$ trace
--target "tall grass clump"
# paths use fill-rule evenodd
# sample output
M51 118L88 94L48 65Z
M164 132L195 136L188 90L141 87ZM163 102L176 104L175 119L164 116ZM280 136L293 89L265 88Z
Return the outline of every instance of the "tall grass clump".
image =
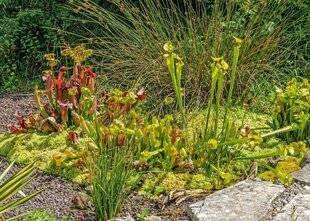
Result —
M130 140L126 141L124 137L120 139L121 135L116 136L110 133L114 129L115 134L115 127L110 130L104 126L98 118L92 122L88 122L76 114L76 117L80 122L83 129L93 141L90 145L91 157L88 159L91 177L92 190L91 197L92 195L92 200L96 209L96 214L99 221L108 221L116 216L121 208L123 202L127 195L126 187L126 183L128 179L130 165L132 164L130 154L129 147L131 147Z
M119 10L107 9L89 1L77 0L72 3L73 8L82 15L81 21L86 24L86 31L81 40L85 40L94 45L98 66L102 67L110 83L127 87L141 84L147 87L153 101L157 101L159 96L165 96L172 93L169 78L161 52L161 46L170 40L175 45L176 51L185 62L183 84L186 88L186 98L192 102L203 103L207 96L212 82L209 68L212 62L211 56L231 57L230 40L233 36L238 36L244 40L239 62L239 72L236 78L236 89L234 94L245 95L256 85L262 85L256 79L265 79L269 82L276 82L280 83L295 74L302 74L307 68L307 50L303 43L307 38L305 27L308 12L305 1L294 2L290 1L231 1L217 0L212 3L208 1L175 1L171 0L165 1L144 0L138 1L126 0L122 1L110 0ZM84 38L91 36L90 40ZM290 62L293 57L295 62ZM256 93L260 89L254 89ZM228 91L224 91L226 97Z
M122 151L117 148L113 148L102 155L101 153L96 160L95 158L92 170L92 174L93 178L92 183L92 196L93 202L96 208L97 217L98 217L100 221L105 221L110 219L116 216L121 208L122 203L126 197L125 184L128 178L128 172L127 168L129 163L124 155L123 151Z

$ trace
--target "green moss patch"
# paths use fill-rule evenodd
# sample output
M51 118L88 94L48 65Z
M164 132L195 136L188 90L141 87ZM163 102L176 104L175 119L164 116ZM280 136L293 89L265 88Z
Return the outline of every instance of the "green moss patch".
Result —
M67 132L64 131L60 133L44 134L33 133L17 134L0 134L0 155L1 155L12 161L23 164L27 164L36 160L37 167L42 170L63 176L64 178L81 181L81 177L85 171L85 169L74 166L74 160L76 160L80 154L87 150L89 139L81 137L78 144L72 144L67 138ZM56 165L55 159L61 158L61 164Z

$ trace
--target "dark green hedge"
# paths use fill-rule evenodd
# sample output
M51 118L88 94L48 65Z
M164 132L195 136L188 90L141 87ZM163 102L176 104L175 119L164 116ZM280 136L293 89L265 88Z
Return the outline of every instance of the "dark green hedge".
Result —
M63 1L44 0L44 1L36 0L4 0L0 6L0 70L1 74L0 81L0 90L5 90L18 89L21 85L26 86L25 83L33 82L33 80L38 79L38 73L43 67L42 58L43 54L54 49L60 42L65 35L56 29L62 29L70 26L70 22L62 20L61 17L68 15L65 11L60 10L58 6L63 4Z
M76 21L77 17L68 7L68 0L0 0L0 93L17 90L29 90L36 82L40 80L40 74L43 69L45 64L42 60L43 54L53 51L59 54L59 47L66 42L75 42L74 36L71 32L78 34L77 30L82 29L81 23ZM110 7L110 4L105 0L96 0L97 3L106 7Z

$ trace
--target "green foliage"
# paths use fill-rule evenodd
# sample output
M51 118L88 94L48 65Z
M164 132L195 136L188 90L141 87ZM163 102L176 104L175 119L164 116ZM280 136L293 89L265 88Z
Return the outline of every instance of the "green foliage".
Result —
M148 209L144 209L140 211L137 215L138 220L140 221L144 221L145 219L146 218L151 215L151 213Z
M292 79L283 90L278 88L273 98L273 102L272 119L270 126L275 130L289 126L293 126L295 128L288 132L279 134L278 137L284 139L288 142L297 141L309 140L310 128L310 85L308 80L299 81L295 79Z
M130 147L132 147L130 141L118 135L109 137L109 133L104 133L104 128L97 119L93 128L85 125L83 128L93 140L93 145L91 146L93 154L91 158L88 159L90 171L92 188L92 192L91 194L96 211L97 216L99 220L104 221L109 220L117 215L127 194L126 188L126 184L129 177L129 173L131 162ZM84 122L84 119L80 120Z
M182 74L184 63L183 63L181 58L173 52L174 50L173 46L171 42L169 42L164 45L164 50L168 53L166 54L165 54L167 66L169 71L172 83L173 88L175 92L177 101L178 107L179 112L183 114L184 108L183 99L184 93L181 84L182 78Z
M125 185L128 178L128 166L129 162L126 154L122 149L116 148L111 147L105 150L94 161L91 174L93 178L92 183L92 193L91 193L96 210L97 216L100 221L108 220L116 216L121 208L123 202L127 195L127 193L125 190Z
M11 199L11 197L15 195L32 180L31 176L33 171L35 170L34 164L30 164L6 180L4 182L4 179L14 164L14 161L0 176L0 180L1 184L0 189L0 218L1 220L5 220L5 212L7 212L15 208L24 204L33 198L37 195L43 191L38 191L33 193L29 195L26 195L20 198L16 199Z
M304 46L309 34L306 30L309 12L309 5L304 1L246 1L198 1L159 1L147 0L139 1L134 4L130 0L120 1L112 1L120 12L116 12L87 1L79 0L73 2L74 9L79 9L84 18L80 20L87 23L92 27L96 27L96 31L89 29L86 36L93 35L89 42L95 45L98 63L107 74L110 84L117 85L122 78L122 86L129 88L133 85L147 85L154 106L158 104L158 94L166 96L171 93L169 75L162 60L161 45L171 40L175 47L175 52L182 57L185 64L181 83L186 86L186 101L203 101L211 86L211 76L209 67L212 63L211 56L217 57L221 55L226 58L231 57L230 45L233 36L238 36L243 39L243 47L240 53L239 72L236 78L236 89L234 94L246 95L254 85L262 85L256 79L262 79L279 84L296 75L306 75L308 69L309 47ZM254 91L259 93L260 87Z
M57 221L57 218L54 216L47 213L43 211L32 211L34 212L30 212L24 216L22 220L25 221ZM72 221L72 219L70 218L64 218L61 220L66 221Z
M22 85L22 89L28 89L34 85L34 81L38 81L39 77L38 73L43 69L42 57L47 52L55 49L59 45L64 34L56 29L65 27L64 22L57 16L65 16L66 12L60 10L59 6L56 1L50 1L43 3L39 1L27 0L28 1L6 0L0 2L0 56L0 69L1 73L0 84L0 91L13 90L21 89L18 86Z
M31 90L36 83L40 81L40 77L39 73L44 70L45 66L41 59L44 54L52 51L57 54L60 54L60 47L69 42L76 42L77 39L75 35L71 34L74 29L82 31L76 35L83 33L85 28L82 23L76 20L79 16L78 11L72 11L67 8L68 0L48 0L44 1L34 0L0 0L0 72L2 73L0 77L0 92L21 91L26 91ZM94 0L95 3L112 10L117 10L109 2L101 0Z
M134 94L132 91L124 92L116 89L105 94L105 98L102 104L102 110L95 115L95 120L88 119L74 112L74 114L84 132L92 139L92 143L90 143L89 148L91 155L86 159L89 165L91 178L93 202L95 206L98 219L103 221L111 219L117 215L127 194L126 185L128 181L132 165L133 155L136 151L138 147L135 146L139 124L144 124L140 117L135 111L135 106L146 97L143 89Z
M293 177L289 174L295 171L300 170L302 161L304 157L308 150L305 143L301 142L295 142L290 144L282 146L276 149L274 157L276 156L279 157L275 166L269 165L268 161L261 161L261 166L265 169L257 176L263 180L274 181L280 181L283 185L288 186L293 183ZM273 157L270 154L269 157ZM263 157L267 159L267 156Z
M222 57L213 58L214 61L211 65L211 86L206 113L204 131L198 137L194 142L195 147L192 159L200 158L199 161L204 164L205 169L209 174L212 171L218 172L219 168L215 168L225 163L229 163L229 162L237 152L233 146L242 143L241 139L238 138L238 133L237 128L233 120L230 116L232 99L232 95L234 90L238 62L241 43L241 39L235 38L235 43L232 55L232 65L231 76L229 77L230 85L227 99L224 105L224 114L223 119L220 115L221 102L223 101L225 86L224 82L226 78L229 66ZM205 164L200 160L204 158Z
M88 122L84 119L80 117L80 125L89 135L95 141L100 140L103 146L109 145L116 146L121 146L126 145L128 141L133 149L131 150L135 157L135 166L144 170L148 168L158 168L166 170L170 170L174 168L181 168L191 164L188 157L186 148L182 148L181 131L174 123L174 119L171 115L167 115L161 119L154 117L149 117L143 114L139 110L139 105L145 98L145 93L143 89L135 93L132 91L122 91L115 89L110 92L105 94L106 99L101 104L102 108L99 113L98 120L101 124L100 129L102 132L98 138L97 126L96 121L92 122ZM109 140L111 140L115 143L110 144Z

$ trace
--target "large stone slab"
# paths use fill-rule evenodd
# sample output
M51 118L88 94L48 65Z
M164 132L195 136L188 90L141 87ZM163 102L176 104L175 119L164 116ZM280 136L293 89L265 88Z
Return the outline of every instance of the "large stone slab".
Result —
M300 170L296 172L292 173L292 175L295 179L299 181L307 184L310 185L310 163L308 164L307 164Z
M283 192L285 188L283 186L270 183L272 182L246 180L227 188L214 193L209 196L203 201L193 204L189 206L189 213L194 221L255 221L263 219L271 208L272 201Z
M310 188L309 186L305 186L303 191L299 194L294 197L281 211L277 214L273 220L274 221L293 221L291 220L298 221L310 221Z

